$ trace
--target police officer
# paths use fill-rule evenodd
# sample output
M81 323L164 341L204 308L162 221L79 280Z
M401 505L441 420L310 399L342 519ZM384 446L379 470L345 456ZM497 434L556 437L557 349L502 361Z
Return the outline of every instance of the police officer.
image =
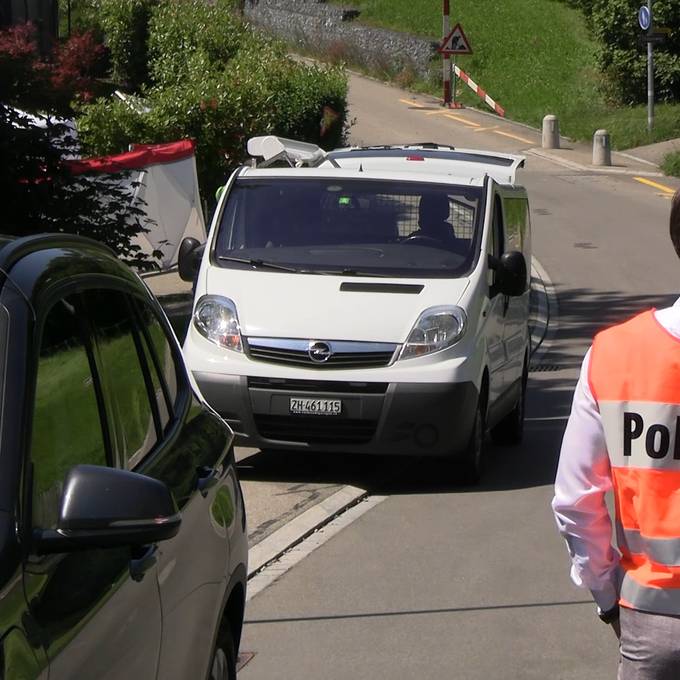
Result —
M572 561L571 580L591 590L601 619L612 626L620 641L619 680L680 680L680 299L670 308L648 311L598 334L584 360L562 446L552 505L561 535L565 537ZM680 258L680 190L673 196L670 220L670 236ZM611 490L615 501L614 525L619 553L611 545L612 525L604 495Z

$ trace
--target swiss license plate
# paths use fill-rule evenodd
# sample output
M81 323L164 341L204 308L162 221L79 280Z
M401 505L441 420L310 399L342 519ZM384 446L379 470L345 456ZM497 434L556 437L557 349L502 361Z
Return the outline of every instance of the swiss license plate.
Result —
M335 399L294 398L290 398L290 414L321 415L340 415L342 411L342 401Z

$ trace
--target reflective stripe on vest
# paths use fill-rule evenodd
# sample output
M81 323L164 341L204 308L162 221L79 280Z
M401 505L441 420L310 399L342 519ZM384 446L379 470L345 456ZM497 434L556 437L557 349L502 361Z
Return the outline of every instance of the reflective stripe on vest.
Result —
M642 610L680 616L680 342L657 322L652 311L640 315L626 323L603 332L596 337L590 359L590 386L600 412L610 461L615 500L617 541L622 554L621 565L624 571L621 593L621 604Z

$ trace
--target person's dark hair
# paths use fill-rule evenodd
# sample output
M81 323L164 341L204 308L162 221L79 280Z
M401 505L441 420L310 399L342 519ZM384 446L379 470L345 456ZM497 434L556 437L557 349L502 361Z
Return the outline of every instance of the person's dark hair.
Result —
M675 192L674 197L673 195L670 217L670 235L677 255L680 257L680 189Z

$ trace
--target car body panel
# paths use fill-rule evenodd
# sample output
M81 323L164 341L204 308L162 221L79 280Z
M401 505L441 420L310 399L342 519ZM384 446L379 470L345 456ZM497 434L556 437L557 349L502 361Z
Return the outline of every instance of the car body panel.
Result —
M106 248L82 238L51 236L0 243L0 265L8 266L10 279L0 276L0 388L11 391L12 399L0 398L0 534L0 595L0 635L19 661L4 677L39 678L49 678L208 677L212 649L231 588L244 592L247 557L244 508L233 460L233 434L193 388L194 382L185 370L179 346L160 307L138 276L118 262ZM140 554L128 548L102 549L42 556L28 554L21 569L19 535L28 546L31 528L26 522L27 482L31 475L24 456L30 431L35 363L42 317L55 301L65 294L74 295L93 287L125 293L151 306L170 344L180 377L183 404L158 445L135 468L168 484L182 512L182 524L178 536L160 543L155 560L138 582L130 579L131 560ZM204 496L198 488L199 478L208 467L216 468ZM8 324L12 330L2 342ZM116 464L122 464L120 452L116 456Z

